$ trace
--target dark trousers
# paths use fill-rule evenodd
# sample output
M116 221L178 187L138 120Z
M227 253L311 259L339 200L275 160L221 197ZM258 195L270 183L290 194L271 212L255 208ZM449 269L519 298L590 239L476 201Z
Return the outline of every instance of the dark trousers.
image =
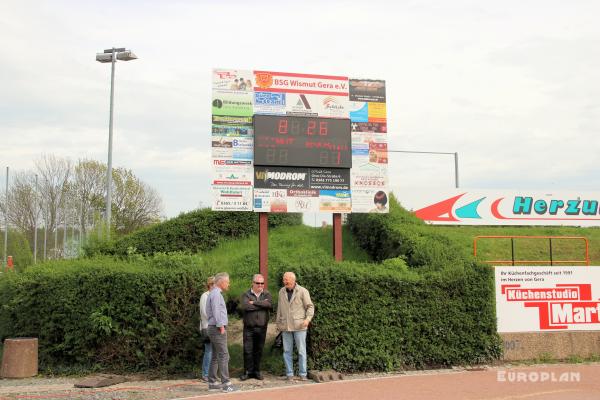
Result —
M267 331L267 327L248 327L244 326L243 333L243 342L244 366L246 374L252 375L260 372L260 364Z

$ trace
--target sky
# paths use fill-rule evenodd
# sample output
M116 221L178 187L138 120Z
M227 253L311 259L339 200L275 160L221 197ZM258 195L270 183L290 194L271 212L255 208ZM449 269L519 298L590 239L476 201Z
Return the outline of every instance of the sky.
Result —
M107 161L110 78L110 65L95 62L95 54L113 46L130 48L140 59L116 64L113 165L132 169L136 175L159 191L163 199L166 218L210 204L211 70L217 68L298 72L386 80L389 150L458 152L460 188L594 191L600 184L596 163L600 138L600 1L374 1L124 1L1 1L0 6L0 167L14 171L31 169L42 154ZM454 187L454 158L450 155L389 153L389 184L398 197L418 187L446 189Z

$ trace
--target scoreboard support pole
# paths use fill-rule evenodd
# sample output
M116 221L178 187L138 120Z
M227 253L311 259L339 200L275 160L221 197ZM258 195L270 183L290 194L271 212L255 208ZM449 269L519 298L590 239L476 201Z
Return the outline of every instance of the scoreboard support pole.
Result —
M336 261L343 261L342 248L342 222L341 213L333 213L333 254Z
M268 281L268 213L264 212L260 212L259 215L259 273L263 275L265 284L263 288L267 289Z

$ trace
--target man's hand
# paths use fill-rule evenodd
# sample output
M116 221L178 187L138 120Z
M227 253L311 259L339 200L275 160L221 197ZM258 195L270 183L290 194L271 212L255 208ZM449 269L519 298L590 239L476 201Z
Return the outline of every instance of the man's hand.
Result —
M307 320L303 320L302 326L303 328L307 328L309 324L309 321Z
M219 326L220 333L222 336L225 332L225 328L226 327L222 326L220 328Z
M255 304L254 303L254 301L250 300L249 303L251 305Z

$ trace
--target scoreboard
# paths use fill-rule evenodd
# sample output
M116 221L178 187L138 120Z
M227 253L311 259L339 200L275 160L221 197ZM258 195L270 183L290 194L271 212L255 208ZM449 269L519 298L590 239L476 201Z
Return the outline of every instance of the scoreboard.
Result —
M296 116L268 115L254 115L254 164L264 166L324 167L331 168L352 168L352 160L351 126L349 119Z

